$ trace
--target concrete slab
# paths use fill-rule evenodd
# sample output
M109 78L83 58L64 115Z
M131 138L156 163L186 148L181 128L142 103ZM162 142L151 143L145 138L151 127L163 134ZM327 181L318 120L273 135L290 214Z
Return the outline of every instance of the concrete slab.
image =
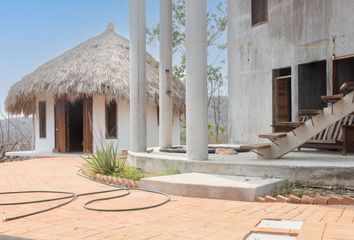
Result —
M257 226L257 227L264 228L281 229L300 230L303 224L303 221L284 220L273 220L263 219Z
M253 153L241 153L237 155L218 155L210 154L208 160L203 159L191 161L187 160L185 154L155 152L149 153L129 153L128 161L132 165L140 168L148 172L164 171L168 168L174 168L183 173L197 172L214 174L258 177L271 176L277 178L300 182L305 184L338 185L350 187L354 187L354 155L343 156L339 153L331 152L307 151L296 152L290 153L281 159L271 160L257 159L257 155Z
M248 240L296 240L296 237L288 235L280 235L272 234L256 233L252 233L245 239Z
M257 196L263 196L271 193L271 191L284 185L287 181L280 179L271 179L255 177L248 177L198 173L187 173L183 174L145 178L141 180L141 187L147 189L165 192L169 194L181 196L195 197L246 201L254 201Z

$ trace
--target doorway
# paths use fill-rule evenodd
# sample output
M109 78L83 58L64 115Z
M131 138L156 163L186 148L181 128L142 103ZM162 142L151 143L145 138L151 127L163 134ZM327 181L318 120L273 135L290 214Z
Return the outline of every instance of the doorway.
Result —
M333 94L337 94L340 93L340 88L343 83L348 82L353 82L354 80L354 54L353 56L343 57L333 60Z
M325 60L319 61L308 63L302 64L298 66L298 83L299 105L299 110L311 109L312 110L318 110L323 108L327 106L325 102L321 100L321 96L327 95L327 65Z
M64 99L57 100L55 106L55 147L54 151L63 153L68 152L92 152L92 98L85 98L85 99L81 99L74 102L70 102Z
M276 124L282 122L287 122L291 121L292 110L291 97L291 67L287 68L277 69L273 70L273 123Z
M73 103L69 103L68 106L68 152L83 152L83 103L81 100Z

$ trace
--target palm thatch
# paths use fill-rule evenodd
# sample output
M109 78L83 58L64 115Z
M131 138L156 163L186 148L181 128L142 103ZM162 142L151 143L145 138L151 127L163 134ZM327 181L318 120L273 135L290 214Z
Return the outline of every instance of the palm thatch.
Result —
M6 111L12 114L21 114L28 115L34 113L36 95L42 91L57 98L68 97L71 99L76 99L84 96L105 95L108 100L129 101L129 41L125 38L115 33L111 23L105 32L82 43L72 49L42 65L32 73L24 77L17 83L11 87L5 102ZM158 105L159 93L159 77L158 62L149 54L147 54L146 61L147 91L147 97L148 101ZM185 108L185 88L183 83L178 79L174 78L172 82L172 93L174 112L180 114L184 112Z

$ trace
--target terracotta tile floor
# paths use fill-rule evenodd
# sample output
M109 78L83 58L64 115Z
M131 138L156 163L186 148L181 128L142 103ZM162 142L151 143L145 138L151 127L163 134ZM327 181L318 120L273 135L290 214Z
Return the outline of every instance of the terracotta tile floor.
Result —
M96 212L85 210L82 206L84 202L94 198L93 196L81 197L70 204L52 211L18 220L7 222L0 222L0 234L35 239L174 239L242 239L251 231L260 231L255 227L261 219L269 218L303 220L304 224L300 231L292 231L293 234L298 234L296 239L354 239L354 206L323 206L242 202L191 198L172 196L172 201L166 205L154 209L132 212ZM0 191L37 190L53 190L72 191L80 193L108 189L108 187L83 179L75 174L83 160L71 158L53 158L51 159L37 159L26 161L0 164ZM146 193L136 192L127 197L122 199L110 201L99 205L106 207L110 206L117 207L139 206L161 200L159 196ZM35 204L30 206L0 206L0 217L11 216L28 212L58 203L56 202ZM21 200L27 196L18 196L6 197L0 196L0 201ZM291 231L275 229L262 229L263 231L285 233ZM34 199L45 196L32 194L26 198Z

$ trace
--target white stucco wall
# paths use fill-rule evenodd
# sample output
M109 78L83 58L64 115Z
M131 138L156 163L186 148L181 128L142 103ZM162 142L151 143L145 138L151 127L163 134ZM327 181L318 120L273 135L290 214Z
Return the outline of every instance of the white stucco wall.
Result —
M36 96L36 113L34 117L35 121L35 148L36 152L52 152L55 146L55 131L54 110L54 98L50 96L45 93L42 93ZM40 138L39 135L39 125L38 116L39 112L38 107L38 102L40 101L46 101L46 138Z
M118 105L117 115L118 135L118 139L114 140L110 139L105 139L105 96L95 96L93 99L93 128L94 140L93 144L94 149L99 144L101 138L105 143L112 142L117 143L120 149L129 149L130 139L129 128L130 130L130 119L129 102L119 102ZM157 109L156 105L148 104L147 109L147 147L153 147L158 146L159 140L157 116ZM178 116L174 116L173 127L173 144L180 144L180 122Z
M129 114L129 102L119 102L117 111L118 139L106 139L105 134L105 96L95 96L93 99L93 114L92 118L93 132L93 149L103 141L105 144L111 142L117 143L120 149L129 149L129 145L130 141L129 136L130 123ZM36 99L36 113L34 117L35 119L35 148L36 152L52 152L55 147L55 130L54 107L55 102L53 97L41 92ZM158 146L159 139L157 116L157 107L152 104L148 104L147 109L147 143L148 147L153 147ZM46 101L46 131L47 135L46 138L39 138L38 104L39 101ZM179 118L176 114L173 119L173 144L180 144L180 123Z

